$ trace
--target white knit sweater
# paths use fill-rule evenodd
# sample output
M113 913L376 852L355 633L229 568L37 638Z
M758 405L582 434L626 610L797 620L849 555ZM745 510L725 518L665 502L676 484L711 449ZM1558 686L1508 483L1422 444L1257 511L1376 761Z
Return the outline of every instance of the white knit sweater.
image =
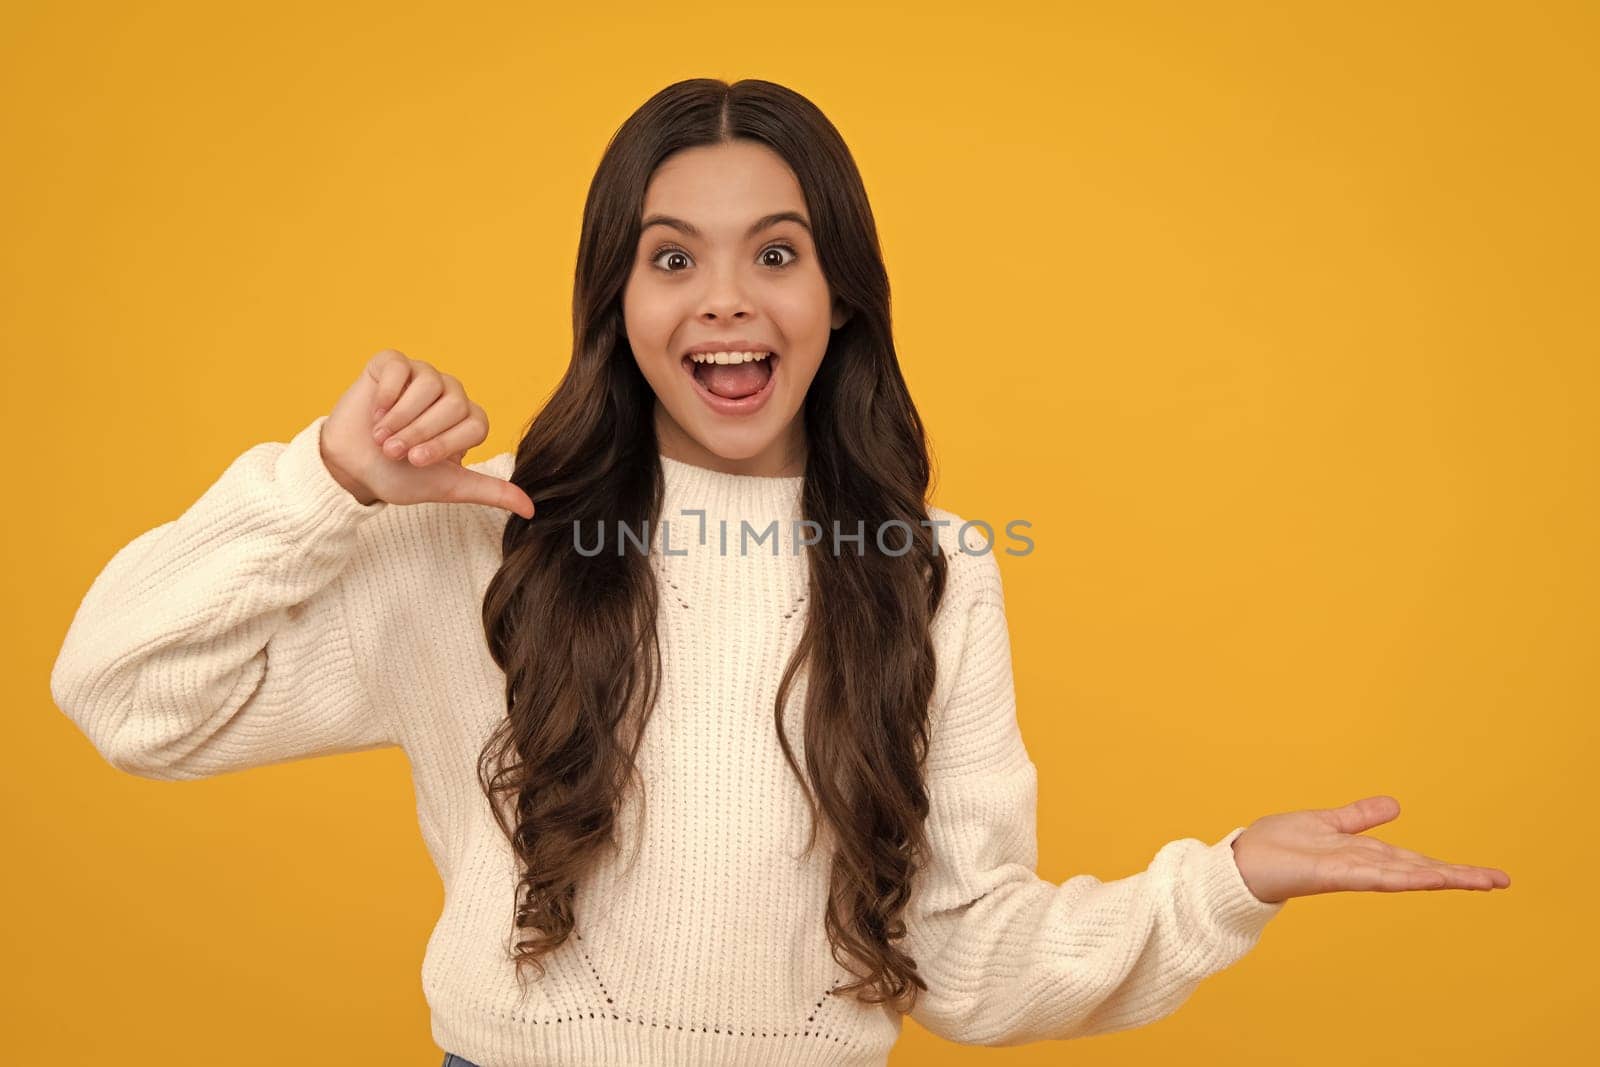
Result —
M618 825L622 846L578 892L575 936L546 960L550 972L520 996L508 955L516 867L474 776L477 756L504 709L504 676L488 655L481 622L481 596L498 566L505 512L482 504L362 505L331 478L319 454L320 416L290 440L252 446L180 517L138 536L116 554L83 597L50 678L53 697L110 764L139 776L180 781L292 759L400 745L412 765L421 831L446 893L420 972L437 1044L484 1067L702 1064L882 1065L901 1028L898 1014L828 992L850 977L832 958L823 923L829 837L802 863L809 811L778 745L771 711L780 674L806 622L806 562L786 541L738 550L742 519L755 530L798 519L802 479L728 475L662 457L671 556L650 539L661 590L662 691L639 756L646 803L630 791ZM1057 885L1036 876L1036 771L1018 730L1001 574L992 552L958 552L959 515L930 507L950 563L948 592L934 624L938 663L928 764L933 862L915 884L904 947L928 985L912 1016L950 1041L997 1045L1089 1035L1147 1024L1176 1010L1202 979L1244 956L1283 905L1260 902L1244 885L1230 848L1242 826L1211 844L1189 837L1162 846L1144 872L1108 882L1083 873ZM788 733L803 767L804 673L790 701ZM513 467L509 451L470 466L504 479ZM699 545L699 519L679 509L705 509L709 536ZM720 550L719 521L728 520L728 551Z

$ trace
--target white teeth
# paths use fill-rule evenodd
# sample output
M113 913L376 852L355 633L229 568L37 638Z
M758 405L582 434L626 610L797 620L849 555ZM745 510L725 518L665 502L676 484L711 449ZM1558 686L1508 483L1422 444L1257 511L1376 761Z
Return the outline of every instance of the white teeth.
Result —
M765 351L747 351L741 352L690 353L690 358L695 362L725 364L765 359L772 353Z

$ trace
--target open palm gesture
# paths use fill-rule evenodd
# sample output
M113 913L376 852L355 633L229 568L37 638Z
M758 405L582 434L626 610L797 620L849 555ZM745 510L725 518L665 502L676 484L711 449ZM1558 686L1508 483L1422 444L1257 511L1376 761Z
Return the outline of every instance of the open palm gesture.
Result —
M1233 842L1236 863L1248 888L1260 901L1276 903L1293 897L1340 891L1371 891L1388 892L1453 888L1486 890L1509 887L1510 877L1500 869L1449 863L1360 834L1365 830L1394 819L1399 813L1399 802L1391 796L1378 794L1337 808L1306 810L1265 816L1250 824Z

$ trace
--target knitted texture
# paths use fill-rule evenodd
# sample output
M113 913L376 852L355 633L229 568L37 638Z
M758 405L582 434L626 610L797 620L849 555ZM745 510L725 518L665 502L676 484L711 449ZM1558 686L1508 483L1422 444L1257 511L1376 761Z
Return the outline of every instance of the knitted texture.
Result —
M420 973L437 1044L484 1067L664 1065L883 1065L902 1025L898 1013L829 992L853 977L833 959L824 928L830 838L802 860L810 813L779 746L773 716L778 681L807 619L807 562L791 543L804 479L727 475L664 457L666 546L654 530L648 545L660 590L661 692L638 757L645 796L630 788L619 811L618 846L578 888L575 935L545 959L549 972L519 991L510 958L516 865L475 778L478 754L505 710L503 673L490 658L482 629L481 598L498 565L506 511L475 504L362 505L331 477L319 453L323 415L285 442L252 446L184 513L123 546L95 579L76 612L51 675L52 697L111 765L140 777L184 781L288 760L399 745L411 763L421 832L445 890ZM1035 875L1037 774L1019 731L1000 567L990 551L962 552L958 514L930 507L949 566L948 592L932 625L938 664L927 767L933 859L915 883L903 943L927 984L912 1017L953 1042L998 1045L1083 1036L1144 1025L1175 1011L1202 979L1243 957L1284 904L1259 902L1242 882L1231 847L1242 826L1212 843L1188 837L1161 846L1146 870L1111 882L1080 874L1056 885ZM786 707L785 729L803 767L804 671ZM515 458L507 451L470 467L506 479ZM775 520L779 537L755 540Z

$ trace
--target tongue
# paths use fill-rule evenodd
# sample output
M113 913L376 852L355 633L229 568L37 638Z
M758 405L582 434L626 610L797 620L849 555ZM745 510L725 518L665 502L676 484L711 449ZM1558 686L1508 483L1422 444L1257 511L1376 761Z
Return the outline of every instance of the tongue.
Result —
M736 399L754 394L765 386L771 375L769 360L764 359L732 364L696 364L695 375L709 391L723 398Z

